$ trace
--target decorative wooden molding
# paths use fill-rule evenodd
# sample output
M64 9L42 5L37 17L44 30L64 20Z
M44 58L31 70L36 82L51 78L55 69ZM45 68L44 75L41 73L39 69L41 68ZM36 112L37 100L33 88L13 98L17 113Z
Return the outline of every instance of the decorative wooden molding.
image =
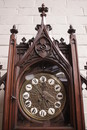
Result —
M84 118L84 109L82 104L83 104L82 94L81 89L81 83L79 70L78 63L78 58L77 49L76 36L74 35L75 31L75 29L73 29L73 28L70 24L70 30L69 28L68 32L70 35L70 44L71 46L72 60L73 73L74 79L74 84L75 88L74 86L75 91L75 95L76 107L76 111L77 125L77 129L80 130L85 130L85 126L84 121L85 123ZM79 100L80 97L80 102ZM80 114L82 115L79 115Z
M13 82L14 72L14 66L15 62L14 64L15 56L16 43L15 34L17 34L17 31L15 26L13 26L12 30L11 28L11 33L12 33L10 37L9 50L8 64L7 75L6 85L5 94L5 102L4 102L6 106L5 108L4 106L4 112L5 116L2 118L4 118L3 121L3 130L7 130L9 128L10 130L10 125L9 127L10 122L11 110L10 112L12 105L11 101L10 103L11 95L11 94L13 90L12 89L13 84L14 80ZM5 124L7 125L4 125Z

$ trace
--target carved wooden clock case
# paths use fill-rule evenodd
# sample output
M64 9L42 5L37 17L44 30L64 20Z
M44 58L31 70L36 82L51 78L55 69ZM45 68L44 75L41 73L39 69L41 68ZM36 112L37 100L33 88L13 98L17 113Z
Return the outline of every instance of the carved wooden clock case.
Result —
M17 46L16 39L16 35L18 32L14 25L11 31L12 34L10 38L9 49L8 61L7 78L5 97L3 123L3 130L39 130L37 129L43 130L47 129L56 130L84 130L84 120L83 105L81 91L81 87L79 71L78 64L77 49L76 44L75 31L71 25L68 31L70 35L70 45L65 43L63 38L60 39L60 42L56 40L49 35L49 31L52 29L50 25L46 25L45 22L46 12L48 12L48 8L43 5L42 3L42 7L39 7L39 12L41 12L41 19L42 17L41 25L36 26L37 33L36 37L31 39L27 43L25 38L23 38L21 43Z

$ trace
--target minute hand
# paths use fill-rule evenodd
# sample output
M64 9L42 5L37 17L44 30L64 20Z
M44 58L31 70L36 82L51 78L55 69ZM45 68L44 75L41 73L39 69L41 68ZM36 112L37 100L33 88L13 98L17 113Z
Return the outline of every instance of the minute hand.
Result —
M45 99L46 99L52 103L56 102L55 101L55 98L50 94L46 91L43 91L43 93L45 97Z

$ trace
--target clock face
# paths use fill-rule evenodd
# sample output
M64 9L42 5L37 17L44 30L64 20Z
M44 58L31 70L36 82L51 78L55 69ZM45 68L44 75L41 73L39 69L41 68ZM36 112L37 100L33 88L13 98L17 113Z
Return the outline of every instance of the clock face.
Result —
M25 80L25 81L21 87L20 89L19 96L19 102L21 107L23 111L28 117L38 120L49 120L59 115L62 111L65 105L66 100L66 96L65 89L63 85L54 75L47 73L39 73L37 74L29 75L27 76L32 77L28 79L30 80Z

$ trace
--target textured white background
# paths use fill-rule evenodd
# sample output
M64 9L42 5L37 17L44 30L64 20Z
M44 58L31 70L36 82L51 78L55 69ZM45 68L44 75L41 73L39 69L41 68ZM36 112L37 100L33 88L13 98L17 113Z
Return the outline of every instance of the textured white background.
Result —
M37 8L41 6L42 2L43 3L49 8L49 11L46 20L48 25L50 23L53 29L51 32L51 35L55 38L59 40L62 36L64 38L67 43L69 43L67 31L69 27L69 26L71 23L76 30L76 32L78 47L78 51L79 61L80 71L85 77L86 75L86 71L84 70L84 66L87 60L87 0L0 0L0 64L4 65L3 66L3 68L1 71L1 76L5 73L7 68L8 50L9 40L10 34L10 30L15 23L19 32L17 35L17 41L19 44L23 36L25 36L27 40L28 40L34 36L35 36L36 32L34 28L35 28L36 24L40 24L41 19L39 15L38 10ZM0 130L1 130L3 107L4 92L2 90L0 93ZM87 127L87 93L84 89L83 93L84 101L84 105L86 124L86 129Z

